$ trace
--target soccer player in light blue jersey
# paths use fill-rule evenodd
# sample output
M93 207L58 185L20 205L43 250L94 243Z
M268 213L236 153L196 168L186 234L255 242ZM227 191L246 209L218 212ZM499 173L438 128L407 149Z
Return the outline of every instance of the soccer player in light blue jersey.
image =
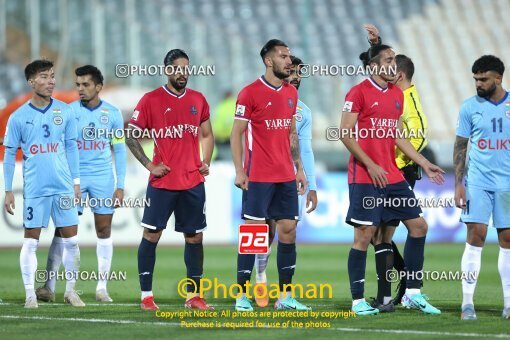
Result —
M36 255L41 229L47 227L50 217L62 236L63 255L62 259L66 272L75 273L79 270L80 255L77 236L78 213L72 202L74 197L80 197L79 158L76 139L77 135L75 114L68 105L51 97L55 86L53 63L47 60L36 60L26 66L25 75L33 93L32 98L15 111L8 120L4 144L6 148L4 158L5 210L12 215L15 207L15 200L12 188L16 151L21 146L23 157L23 216L24 238L20 256L21 271L26 294L25 308L38 308L34 285L37 262ZM77 307L85 306L74 289L77 275L66 275L67 283L63 301Z
M296 128L299 140L300 154L308 184L308 189L305 195L298 196L299 202L299 220L303 219L302 212L305 205L307 209L307 213L310 213L316 209L318 201L317 198L317 188L314 163L314 156L312 148L312 114L310 109L300 100L298 100L295 117L296 121ZM257 254L255 263L256 271L257 294L255 296L256 302L258 306L263 307L267 306L269 302L268 294L263 294L269 290L264 290L261 285L267 285L267 280L266 271L267 263L270 253L266 254ZM290 76L285 80L299 90L301 80L299 66L303 64L302 60L294 56L291 56L292 63ZM274 238L276 225L274 220L266 220L270 227L269 236L269 244L271 244Z
M81 203L78 207L78 212L81 216L88 195L94 217L97 239L96 252L97 256L99 277L96 289L96 300L103 302L113 302L107 291L107 282L106 278L110 272L113 250L111 235L111 227L114 208L122 202L124 194L124 184L126 169L126 149L123 135L114 132L123 132L124 122L120 110L98 97L103 85L103 77L99 69L91 65L86 65L76 69L76 86L81 99L70 104L76 114L78 137L77 141L79 150L81 182ZM47 272L57 272L60 266L62 257L62 237L56 230L48 256ZM53 301L56 281L53 276L49 276L45 286L37 289L36 293L39 300L46 301ZM112 166L112 148L114 152L115 168L117 181L116 186ZM89 133L94 131L98 133Z
M481 255L487 233L489 222L492 215L492 224L497 230L500 249L498 261L498 267L502 282L504 302L502 318L510 319L510 171L510 95L502 86L502 78L504 71L504 63L498 58L491 55L484 55L474 62L472 68L477 94L464 102L460 109L454 151L455 183L455 201L457 207L462 208L461 221L467 224L467 240L461 263L461 268L464 274L462 282L463 295L461 320L476 320L473 297L481 264ZM469 160L467 174L465 178L465 163L467 154ZM468 143L470 147L469 154L467 151Z

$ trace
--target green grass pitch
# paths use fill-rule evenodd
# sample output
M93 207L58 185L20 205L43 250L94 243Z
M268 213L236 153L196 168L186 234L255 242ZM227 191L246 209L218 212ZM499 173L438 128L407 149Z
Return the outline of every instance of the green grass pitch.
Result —
M94 300L95 281L78 281L77 290L83 291L82 298L88 305L84 308L74 308L63 304L64 282L57 282L57 303L40 303L37 310L27 310L23 309L24 293L19 266L19 249L0 249L0 297L3 301L0 305L0 339L26 338L51 339L64 336L72 339L101 337L130 338L149 338L162 337L183 338L234 339L257 336L280 339L301 337L322 338L333 338L343 335L360 338L392 339L400 335L409 338L468 337L510 337L510 320L501 319L502 301L501 283L497 268L498 245L488 244L484 250L482 257L482 270L479 278L475 299L478 321L460 322L461 281L425 281L423 290L430 298L430 302L444 312L439 316L427 316L416 310L406 310L399 307L395 313L367 317L327 319L319 318L314 321L330 324L328 328L273 328L233 329L223 327L210 329L184 328L179 318L165 319L156 317L154 313L141 311L138 306L140 298L137 269L136 248L114 248L112 271L127 271L127 280L110 282L108 288L115 303L101 305ZM330 283L333 287L333 299L305 300L316 311L348 311L350 307L350 295L346 269L349 245L298 245L298 260L294 282L304 284ZM160 247L157 251L157 258L153 290L161 311L184 311L183 300L176 292L177 282L185 276L182 247ZM230 284L235 282L236 247L205 247L205 277L216 278L222 283ZM452 271L459 270L463 244L426 245L425 270ZM268 323L294 321L306 323L312 319L261 317L263 318L187 317L185 321L190 322L197 321L214 323L258 321ZM376 294L375 262L372 249L368 253L365 293L367 298ZM81 253L81 271L96 271L96 257L94 248L82 248ZM234 310L233 299L212 299L209 295L208 302L216 306L216 311ZM268 277L270 283L277 283L276 258L274 253L269 260ZM44 269L48 248L41 248L38 252L39 269ZM269 308L254 308L258 313L274 310Z

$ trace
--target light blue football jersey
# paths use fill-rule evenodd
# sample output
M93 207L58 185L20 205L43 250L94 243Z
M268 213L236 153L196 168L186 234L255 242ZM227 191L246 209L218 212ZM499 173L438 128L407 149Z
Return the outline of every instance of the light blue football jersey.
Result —
M4 143L6 147L17 148L21 145L23 159L24 198L33 198L73 192L73 181L66 155L65 140L76 140L77 136L76 119L73 111L70 106L51 97L49 105L44 108L37 108L28 101L15 111L8 120Z
M302 101L298 100L295 117L296 119L296 128L299 139L312 139L312 116L311 111Z
M83 176L99 174L112 171L112 158L111 145L116 142L114 135L120 136L120 134L114 134L115 130L119 133L123 130L124 124L123 118L121 112L114 106L102 100L101 100L97 106L93 108L89 108L83 105L79 99L70 104L76 114L78 131L78 139L77 139L80 158L80 174ZM111 132L106 134L97 132L94 138L84 138L84 134L91 129L100 129Z
M468 169L466 183L470 186L490 191L510 191L510 99L508 91L504 98L497 103L487 100L476 95L466 100L461 106L456 134L461 137L470 138L470 148L468 156Z

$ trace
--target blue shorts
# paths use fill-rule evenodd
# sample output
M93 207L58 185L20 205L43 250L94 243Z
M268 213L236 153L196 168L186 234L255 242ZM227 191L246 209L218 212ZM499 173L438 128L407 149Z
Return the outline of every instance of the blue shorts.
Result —
M406 181L387 185L386 188L377 188L372 184L349 184L349 197L350 203L348 212L346 218L346 223L354 226L367 225L382 226L380 225L397 226L402 221L417 218L422 216L422 211L420 206L418 205L413 191Z
M253 182L249 182L248 186L248 190L243 190L242 201L242 214L241 218L249 220L258 220L263 221L267 219L272 219L276 220L285 219L297 220L299 217L297 185L295 180L279 183Z
M50 216L55 227L65 227L77 225L79 221L77 209L74 205L74 193L70 193L66 194L59 194L48 196L33 198L25 198L23 205L23 219L25 228L48 228Z
M201 183L192 188L185 190L169 190L152 187L149 182L147 189L146 196L149 205L145 207L141 224L143 227L154 230L161 230L166 229L169 218L174 212L175 220L175 231L188 234L193 234L201 232L205 230L207 226L206 222L205 207L206 200L204 183Z
M89 176L85 175L81 175L80 183L81 195L81 202L86 202L88 196L88 204L94 214L108 215L114 213L114 203L113 198L115 182L113 172L110 172L105 174ZM84 205L78 205L78 214L83 215Z
M490 218L492 214L493 221L492 225L496 228L510 228L510 192L496 192L472 187L466 186L466 208L462 210L460 221L466 223L479 223L489 225Z

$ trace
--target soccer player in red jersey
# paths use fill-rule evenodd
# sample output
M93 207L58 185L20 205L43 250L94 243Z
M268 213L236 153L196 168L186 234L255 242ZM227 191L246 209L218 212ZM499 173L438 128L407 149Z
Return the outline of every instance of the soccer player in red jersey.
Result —
M396 134L402 131L401 118L404 98L401 90L390 82L394 80L395 52L388 45L375 45L359 56L364 65L375 71L373 75L351 89L346 96L340 127L343 142L351 154L348 171L350 205L345 222L354 226L354 244L349 253L348 264L349 277L353 302L352 309L357 315L366 315L377 314L379 310L369 305L364 298L364 286L367 249L377 227L390 226L394 220L402 220L409 232L404 251L404 260L407 266L407 288L402 303L405 307L419 309L428 314L440 314L439 310L428 303L426 297L420 292L420 281L418 273L423 269L424 247L427 230L427 222L423 219L421 208L416 206L414 193L405 180L395 163L395 145L425 171L431 181L441 185L444 181L443 170L431 163L417 152L403 134Z
M306 190L306 180L301 162L294 115L298 98L297 91L294 87L283 80L289 76L292 64L289 49L283 41L272 39L265 44L260 53L266 68L265 74L249 85L242 89L238 96L236 107L235 118L231 135L231 148L236 172L235 185L243 190L242 209L242 217L247 224L265 223L266 219L275 219L278 234L277 263L281 295L275 304L275 309L287 309L306 310L311 309L297 301L290 294L290 286L283 286L291 284L296 262L296 227L298 216L298 193L303 194ZM236 311L253 311L252 305L246 296L246 282L250 280L255 260L255 255L238 254L237 282L244 290L236 300ZM242 160L243 153L242 138L243 133L245 137L244 166Z
M200 281L203 271L203 258L202 233L206 228L204 176L208 175L214 141L210 120L209 106L205 98L200 92L187 88L188 75L186 71L189 64L189 59L186 53L178 48L168 52L164 59L165 66L172 66L172 72L168 74L168 83L144 95L137 105L129 124L129 129L151 131L155 144L153 161L146 156L139 142L132 133L127 136L126 143L139 162L150 171L150 176L146 196L150 202L150 206L145 207L141 224L144 228L143 237L138 250L138 261L139 277L142 294L141 308L145 310L157 310L152 291L152 280L155 261L156 246L171 214L175 213L175 230L184 234L185 243L184 254L188 280L194 281L187 286L188 295L185 304L185 308L212 309L199 295L200 289ZM203 161L200 156L199 134L201 141Z

